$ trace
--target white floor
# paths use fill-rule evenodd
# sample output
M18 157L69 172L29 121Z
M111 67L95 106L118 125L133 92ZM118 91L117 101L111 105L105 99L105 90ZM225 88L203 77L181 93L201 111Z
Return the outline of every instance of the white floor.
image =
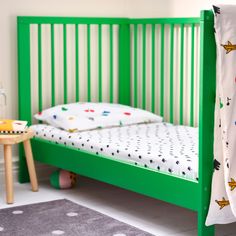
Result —
M65 198L103 213L119 220L137 227L158 236L192 236L197 235L196 224L197 226L196 214L190 211L156 200L109 185L90 179L80 177L78 185L76 188L69 190L57 190L50 187L48 181L40 182L40 188L39 192L30 192L30 184L20 184L16 183L14 187L15 193L15 204L9 205L5 204L5 193L4 186L0 186L0 208L4 208L14 206ZM216 236L236 236L236 223L233 224L216 226Z

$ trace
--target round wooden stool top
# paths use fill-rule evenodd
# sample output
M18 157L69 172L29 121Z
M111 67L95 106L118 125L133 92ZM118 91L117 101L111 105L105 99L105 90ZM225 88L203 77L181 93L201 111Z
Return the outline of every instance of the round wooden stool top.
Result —
M26 132L18 134L0 134L0 144L9 145L16 144L32 138L34 135L34 134L33 130L29 128Z

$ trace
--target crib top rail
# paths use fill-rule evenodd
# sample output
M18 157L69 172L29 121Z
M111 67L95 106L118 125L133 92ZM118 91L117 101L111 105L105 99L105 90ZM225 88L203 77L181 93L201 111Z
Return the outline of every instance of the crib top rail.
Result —
M199 17L187 17L179 18L181 17L171 18L139 18L107 17L73 17L51 16L49 17L45 16L18 16L17 19L18 23L33 24L87 24L119 24L126 23L131 24L129 23L144 24L156 24L156 23L160 24L164 23L165 24L179 24L184 23L186 24L199 23L200 19Z
M135 18L129 19L129 22L133 24L191 24L195 23L195 24L199 23L200 19L199 17L187 17L179 18L181 17L178 17L174 18Z
M33 24L124 24L129 22L129 18L118 18L112 17L108 18L104 17L68 17L54 16L50 17L44 16L46 17L40 16L19 16L17 17L18 23Z

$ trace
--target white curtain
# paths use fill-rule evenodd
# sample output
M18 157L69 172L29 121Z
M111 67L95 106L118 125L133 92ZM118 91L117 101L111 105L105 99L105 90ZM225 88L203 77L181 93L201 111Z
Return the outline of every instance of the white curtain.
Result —
M207 218L206 225L230 223L236 221L236 5L221 5L213 6L215 25L215 33L217 52L217 63L216 67L217 71L217 87L215 113L214 144L214 171L212 184L211 201Z

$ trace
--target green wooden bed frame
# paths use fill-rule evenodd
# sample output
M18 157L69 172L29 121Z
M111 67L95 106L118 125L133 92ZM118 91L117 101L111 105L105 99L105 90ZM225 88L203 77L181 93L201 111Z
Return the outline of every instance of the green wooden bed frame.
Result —
M163 59L165 43L164 27L170 27L170 38L169 42L170 52L170 122L173 122L174 112L173 93L173 44L174 37L173 25L180 25L181 36L180 61L180 100L179 108L180 124L183 124L183 66L184 36L183 29L186 24L190 25L192 29L192 36L194 36L194 25L200 25L200 49L199 114L199 181L189 180L179 177L119 161L103 156L98 156L85 151L77 150L36 138L32 139L32 147L35 160L67 170L145 195L171 203L198 212L198 236L214 236L214 226L206 227L205 222L209 204L213 169L213 138L216 66L216 53L213 26L213 15L211 11L201 11L201 18L172 18L142 19L114 18L88 18L66 17L18 17L18 43L19 119L32 121L31 100L30 48L30 24L38 24L38 78L39 110L43 110L42 94L41 35L41 25L48 23L51 27L52 50L51 54L52 78L51 105L55 105L55 95L54 86L55 82L53 42L54 34L54 24L63 24L64 53L66 54L66 25L71 24L75 26L75 31L78 35L78 24L87 24L87 86L88 101L91 101L90 46L90 26L94 24L98 26L98 77L99 101L102 101L102 69L101 65L102 49L102 32L101 27L104 23L110 27L109 41L113 42L113 25L119 25L118 48L118 63L119 85L118 91L119 103L131 105L131 87L134 86L133 99L133 105L137 106L138 95L137 86L137 71L138 67L137 56L137 28L142 27L143 36L142 47L143 54L146 55L146 26L151 24L152 34L152 46L155 47L155 38L154 29L157 24L161 27L161 42L160 55ZM165 101L164 86L165 81L164 60L161 60L160 71L160 106L160 115L164 114ZM194 81L194 49L191 53L191 69L190 124L193 125ZM19 180L21 183L29 181L24 155L21 148L19 154L20 160ZM145 94L146 94L145 72L147 61L144 55L142 62L142 91L144 95L142 99L142 108L146 108ZM64 61L64 102L67 103L67 60L65 56ZM134 66L130 67L131 53L131 30L131 24L133 28L134 60ZM110 62L110 102L113 102L113 91L111 87L113 83L113 64ZM76 101L79 101L79 68L76 68ZM155 84L155 56L153 51L151 62L152 68L152 83ZM154 89L152 89L152 111L155 111L155 104L157 100ZM132 86L130 79L131 70L133 70L134 81ZM76 47L75 62L79 61L78 49ZM111 62L113 57L113 50L109 50ZM194 37L192 37L191 45L194 45ZM74 39L78 46L78 37Z

